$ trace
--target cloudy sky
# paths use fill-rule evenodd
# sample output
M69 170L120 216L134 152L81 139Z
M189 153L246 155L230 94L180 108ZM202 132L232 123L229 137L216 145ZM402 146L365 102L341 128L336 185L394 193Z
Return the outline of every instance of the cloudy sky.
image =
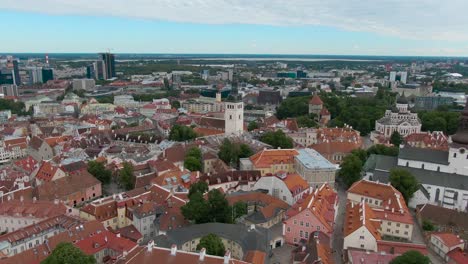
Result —
M0 16L2 23L2 40L0 44L0 52L97 52L110 49L114 52L180 53L319 54L386 55L468 56L468 21L465 14L468 9L468 0L257 0L0 0Z

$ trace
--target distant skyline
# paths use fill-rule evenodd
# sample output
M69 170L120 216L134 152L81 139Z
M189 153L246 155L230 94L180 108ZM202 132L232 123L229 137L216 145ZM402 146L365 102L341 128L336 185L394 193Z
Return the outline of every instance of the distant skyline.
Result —
M384 0L380 1L364 0L330 1L306 0L281 1L277 0L190 0L186 1L166 0L83 0L67 1L45 0L0 0L0 16L5 23L1 33L0 53L96 53L109 50L116 53L177 53L242 54L311 54L418 56L468 56L468 21L463 13L468 9L468 1L460 0L437 1L433 0Z

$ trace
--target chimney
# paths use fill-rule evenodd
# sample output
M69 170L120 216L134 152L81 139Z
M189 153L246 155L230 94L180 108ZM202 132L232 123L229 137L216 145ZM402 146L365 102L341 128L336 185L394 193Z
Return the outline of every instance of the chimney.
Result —
M224 257L224 261L223 264L229 264L229 263L231 256L231 252L228 250L227 250Z
M171 250L171 255L174 256L176 255L177 251L177 245L173 244L172 243Z
M147 245L147 252L151 252L154 246L154 241L152 240L150 240Z
M204 261L204 259L206 254L206 250L207 249L203 248L200 250L199 261Z

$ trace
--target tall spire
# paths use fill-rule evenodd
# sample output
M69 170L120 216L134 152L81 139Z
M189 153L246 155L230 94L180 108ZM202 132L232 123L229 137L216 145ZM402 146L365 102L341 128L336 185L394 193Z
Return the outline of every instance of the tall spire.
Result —
M457 144L464 145L468 145L468 101L467 99L465 106L465 107L461 113L458 129L455 135L452 136L452 142Z

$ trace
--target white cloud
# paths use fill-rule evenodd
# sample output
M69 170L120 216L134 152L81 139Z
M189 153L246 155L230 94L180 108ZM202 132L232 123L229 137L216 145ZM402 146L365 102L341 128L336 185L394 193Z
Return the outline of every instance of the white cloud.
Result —
M369 32L409 39L455 41L468 41L468 21L464 14L468 8L468 0L325 0L189 0L185 1L175 0L25 0L0 0L0 9L35 12L59 15L70 15L111 16L167 21L212 24L249 24L283 26L300 26L317 25L334 27L348 31Z

